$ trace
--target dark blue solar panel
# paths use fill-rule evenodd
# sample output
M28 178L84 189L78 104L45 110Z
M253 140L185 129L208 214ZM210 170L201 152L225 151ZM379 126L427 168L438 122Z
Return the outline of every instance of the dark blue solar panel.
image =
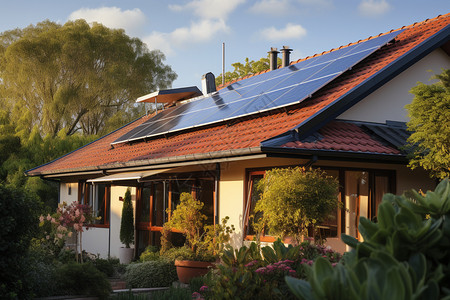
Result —
M113 144L130 141L209 124L253 114L301 102L341 74L394 38L402 31L397 31L389 34L352 45L321 55L316 56L292 65L238 81L223 89L209 95L161 112L152 118L117 139Z

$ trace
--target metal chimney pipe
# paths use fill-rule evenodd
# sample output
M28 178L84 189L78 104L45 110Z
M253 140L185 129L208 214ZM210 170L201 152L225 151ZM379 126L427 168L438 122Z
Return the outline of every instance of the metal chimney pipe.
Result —
M289 66L290 62L290 52L293 50L288 47L290 46L283 46L282 50L281 48L282 56L282 67L284 67Z
M271 71L277 69L278 66L277 61L277 56L279 52L278 50L277 52L277 48L271 47L271 51L267 52L269 53L269 61L270 69Z

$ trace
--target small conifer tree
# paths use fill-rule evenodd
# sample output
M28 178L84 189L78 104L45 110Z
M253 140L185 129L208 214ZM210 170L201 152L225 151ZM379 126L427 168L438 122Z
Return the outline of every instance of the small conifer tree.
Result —
M129 187L125 193L122 211L121 225L120 232L120 239L123 244L125 244L126 248L130 248L130 244L134 243L134 225L133 208L131 200L131 192Z

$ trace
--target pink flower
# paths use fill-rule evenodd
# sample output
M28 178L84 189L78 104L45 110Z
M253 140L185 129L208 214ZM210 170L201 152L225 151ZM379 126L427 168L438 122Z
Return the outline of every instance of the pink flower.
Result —
M41 215L39 219L41 223L44 222L44 218L45 219L43 215Z
M81 215L80 222L82 222L82 223L86 220L84 215Z
M58 232L57 237L60 239L64 238L63 237L63 235L59 233Z
M192 295L192 299L202 299L202 295L200 293L196 292L195 291Z
M73 227L77 232L79 230L79 226L76 222L74 225L73 223Z
M52 216L51 218L50 214L47 215L47 220L50 221L52 220Z
M49 240L50 238L49 234L48 236L47 234L46 239Z
M295 274L297 272L294 270L289 270L290 275L291 274Z
M199 292L204 292L208 290L208 286L204 285L202 286L201 286L199 290L201 291Z

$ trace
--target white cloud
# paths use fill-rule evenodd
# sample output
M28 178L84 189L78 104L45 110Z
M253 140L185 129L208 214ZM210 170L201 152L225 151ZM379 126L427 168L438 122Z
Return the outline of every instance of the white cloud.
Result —
M141 27L145 24L146 18L144 14L141 10L137 8L130 10L126 10L122 11L119 7L102 7L100 8L91 9L89 8L82 8L78 10L71 13L68 19L71 20L81 19L85 19L89 23L98 22L108 27L113 28L120 28L124 29L128 34L136 32Z
M391 9L391 5L385 0L364 0L359 4L358 8L359 12L364 16L375 17L386 13Z
M173 55L174 54L174 50L171 45L170 42L169 34L165 33L156 32L152 32L151 35L147 36L142 39L144 43L146 43L147 47L151 50L155 50L156 49L160 50L167 56Z
M333 1L331 0L297 0L298 3L305 5L319 7L333 7Z
M149 49L159 49L169 56L175 53L173 46L180 47L185 47L195 43L199 43L207 41L221 33L227 33L229 29L223 20L208 20L204 19L197 22L192 22L190 27L182 27L176 29L170 33L153 32L150 36L148 36L143 39Z
M274 28L276 27L271 27L263 29L260 33L261 36L265 39L271 41L275 41L293 39L299 39L305 36L307 33L306 29L301 26L301 25L290 23L288 23L285 28L279 29Z
M169 5L169 9L175 12L181 12L192 11L197 20L191 22L190 26L181 27L176 29L169 33L155 32L143 39L149 49L159 49L169 56L175 54L176 48L187 47L193 44L202 43L210 40L220 34L229 32L229 28L226 23L228 16L241 4L246 0L193 0L183 5Z
M195 15L203 19L219 19L226 20L229 14L237 8L241 4L245 2L245 0L194 0L184 5L169 5L169 8L174 11L179 11L192 10Z
M294 8L292 6L290 0L261 0L263 1L256 2L250 9L251 12L257 14L264 14L282 16L287 14L292 13Z

